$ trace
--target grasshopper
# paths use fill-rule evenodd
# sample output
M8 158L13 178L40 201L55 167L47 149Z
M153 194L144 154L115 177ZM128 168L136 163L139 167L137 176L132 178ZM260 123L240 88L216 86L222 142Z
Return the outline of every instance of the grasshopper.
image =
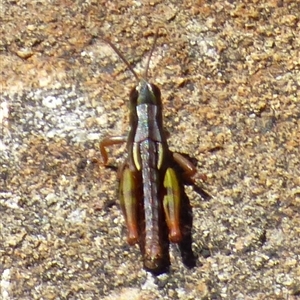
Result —
M105 137L100 143L100 150L105 166L109 160L106 147L127 142L128 156L120 167L118 172L120 204L124 215L128 231L128 243L132 245L138 243L143 254L144 268L153 273L161 273L168 265L164 253L168 251L169 241L173 243L180 243L183 237L181 225L181 206L183 184L174 167L175 162L183 169L184 177L191 179L196 172L195 166L181 154L171 152L168 147L166 134L163 126L162 103L160 89L154 84L148 82L147 77L150 61L158 36L157 30L146 66L144 76L140 78L120 51L110 41L105 40L123 61L138 81L138 85L130 91L130 128L128 136ZM168 239L167 246L164 239Z

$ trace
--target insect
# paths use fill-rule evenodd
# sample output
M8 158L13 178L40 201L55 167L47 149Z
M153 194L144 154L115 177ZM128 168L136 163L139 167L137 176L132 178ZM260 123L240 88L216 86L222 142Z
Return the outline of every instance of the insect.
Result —
M120 201L128 232L127 240L130 245L138 243L143 254L144 268L154 274L162 273L168 266L169 262L165 254L168 250L169 242L180 243L183 238L181 216L183 183L173 164L179 165L184 174L184 178L192 178L196 171L195 166L181 154L171 152L168 147L166 134L163 126L162 103L160 89L154 84L148 82L147 77L151 56L154 50L158 36L158 29L146 64L144 76L140 78L120 51L110 41L105 40L123 61L138 81L137 86L130 91L130 127L128 136L105 137L100 143L100 150L105 166L109 160L106 147L127 142L127 157L120 167L118 172Z

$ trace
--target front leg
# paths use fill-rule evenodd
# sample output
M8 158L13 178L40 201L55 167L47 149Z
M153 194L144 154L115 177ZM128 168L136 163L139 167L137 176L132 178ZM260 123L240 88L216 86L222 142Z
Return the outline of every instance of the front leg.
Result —
M107 152L105 148L108 146L117 145L117 144L121 144L127 141L127 136L117 136L113 137L107 137L101 140L99 144L100 152L103 159L104 165L107 165L108 157L108 156Z

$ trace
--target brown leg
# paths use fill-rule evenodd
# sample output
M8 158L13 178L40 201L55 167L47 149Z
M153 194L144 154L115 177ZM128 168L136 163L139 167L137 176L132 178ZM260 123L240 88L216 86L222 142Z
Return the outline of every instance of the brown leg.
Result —
M204 182L207 180L207 176L205 174L201 174L197 173L197 170L195 166L186 158L182 155L178 153L173 153L173 157L176 163L184 170L183 177L187 182L192 184L195 185L195 180L198 179Z
M127 141L127 136L117 136L115 137L107 137L101 140L99 144L99 146L102 158L105 165L107 164L108 158L107 152L105 148L105 147L114 145L119 144L121 144Z
M178 153L173 153L173 157L175 161L184 171L184 176L188 178L192 179L192 177L196 174L197 170L195 166L186 158L182 155Z

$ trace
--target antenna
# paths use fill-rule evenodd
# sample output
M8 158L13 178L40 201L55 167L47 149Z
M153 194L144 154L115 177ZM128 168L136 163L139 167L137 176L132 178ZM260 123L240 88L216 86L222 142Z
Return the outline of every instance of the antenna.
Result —
M111 47L122 60L133 74L134 76L137 80L138 81L140 81L140 79L136 72L134 70L125 57L114 44L110 41L106 39L103 39L106 43L110 45Z
M150 51L147 62L144 75L144 78L147 79L149 66L150 64L151 57L155 48L158 37L158 34L159 30L157 27L157 30L156 30L154 39L151 50Z
M141 81L139 77L125 57L120 51L110 40L103 38L102 38L115 52L121 59L126 65L132 73L137 80L137 81ZM147 79L148 71L152 54L155 48L158 37L158 30L159 32L158 28L155 33L154 41L153 42L148 58L144 74L144 79Z

